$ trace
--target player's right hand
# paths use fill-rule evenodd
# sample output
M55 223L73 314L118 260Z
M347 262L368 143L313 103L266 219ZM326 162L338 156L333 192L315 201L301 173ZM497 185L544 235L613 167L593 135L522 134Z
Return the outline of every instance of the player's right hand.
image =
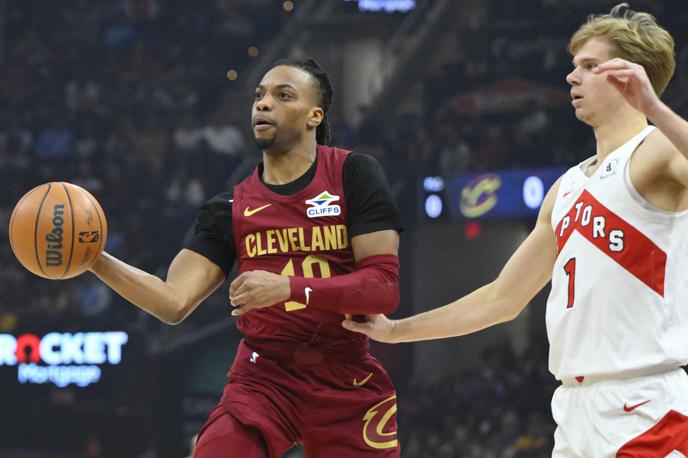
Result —
M391 320L382 314L377 314L373 315L364 315L364 322L355 321L351 315L345 315L345 319L342 323L343 327L351 331L362 333L377 341L388 343L394 343L393 336L396 325L395 320Z

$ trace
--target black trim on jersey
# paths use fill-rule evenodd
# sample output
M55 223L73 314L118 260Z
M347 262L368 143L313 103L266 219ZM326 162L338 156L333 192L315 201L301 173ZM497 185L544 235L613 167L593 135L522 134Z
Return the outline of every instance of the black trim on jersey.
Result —
M199 212L195 225L194 236L185 242L185 247L202 255L220 267L228 277L236 258L236 250L233 238L232 211L232 194L228 192L223 192L209 199Z
M343 181L345 196L348 208L347 226L350 237L373 232L391 229L401 233L403 229L400 215L393 198L391 190L383 170L378 161L371 156L364 154L352 153L345 161L343 169Z
M403 228L400 216L393 199L391 190L381 167L377 160L366 154L352 153L346 159L343 166L343 184L348 213L346 222L350 237L378 231L391 229L401 232ZM208 200L198 214L193 237L186 241L185 247L202 255L219 266L228 276L236 259L232 219L232 194L224 191ZM263 183L271 191L281 195L294 195L310 184L316 174L316 161L301 177L289 183L278 185ZM259 166L259 175L262 175L262 162Z

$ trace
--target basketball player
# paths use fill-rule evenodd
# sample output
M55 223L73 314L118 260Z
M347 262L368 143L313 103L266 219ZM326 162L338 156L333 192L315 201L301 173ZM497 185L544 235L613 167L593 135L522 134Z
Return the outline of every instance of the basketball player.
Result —
M597 146L595 155L568 170L548 192L534 228L494 281L446 306L398 321L376 315L363 324L346 319L343 326L384 342L406 342L463 335L514 319L551 278L552 287L547 304L546 321L550 347L549 368L562 385L556 390L551 406L556 424L554 457L659 457L688 456L688 377L680 367L688 362L688 123L658 99L674 72L674 40L649 14L633 12L623 3L613 8L610 14L590 17L572 36L569 47L573 57L573 70L567 76L576 117L592 127Z
M368 338L340 327L343 314L390 313L399 301L397 252L402 224L380 165L370 157L330 147L327 117L334 93L328 76L313 59L282 61L266 73L255 90L252 114L253 133L264 158L251 175L232 190L211 198L199 213L194 239L173 259L165 282L105 254L91 270L125 298L167 323L179 323L225 280L236 260L240 274L230 285L229 294L239 329L245 336L238 349L223 395L200 432L194 458L240 457L245 458L280 457L295 444L303 443L306 457L398 457L395 392L390 379L377 360L368 353Z

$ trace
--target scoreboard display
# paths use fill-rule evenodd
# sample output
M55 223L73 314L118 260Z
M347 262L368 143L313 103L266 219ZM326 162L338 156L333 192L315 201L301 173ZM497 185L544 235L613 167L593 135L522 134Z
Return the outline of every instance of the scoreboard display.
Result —
M421 220L445 219L458 220L465 220L503 218L533 218L537 216L540 207L548 190L566 170L560 167L552 168L541 168L491 171L478 173L465 173L444 177L424 177L419 185L418 213Z

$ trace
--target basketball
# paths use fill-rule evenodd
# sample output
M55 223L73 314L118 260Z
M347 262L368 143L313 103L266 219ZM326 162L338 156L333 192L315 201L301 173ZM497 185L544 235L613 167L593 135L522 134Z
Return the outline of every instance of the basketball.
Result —
M22 197L16 205L10 218L9 229L10 244L15 256L24 267L36 275L53 280L70 278L80 275L92 266L105 247L107 235L107 224L102 208L94 197L81 187L66 182L52 182L43 184L31 190Z

